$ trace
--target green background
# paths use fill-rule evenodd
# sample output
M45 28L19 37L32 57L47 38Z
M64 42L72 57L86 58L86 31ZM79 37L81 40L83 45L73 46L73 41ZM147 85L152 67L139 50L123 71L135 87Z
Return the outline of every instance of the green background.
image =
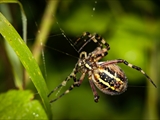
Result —
M49 91L50 91L60 84L71 72L77 60L78 55L69 42L62 34L62 29L67 39L76 40L83 32L87 31L91 33L97 33L104 38L111 48L108 55L101 60L104 61L118 59L124 59L133 64L141 67L153 80L157 86L156 88L140 73L122 64L120 66L125 72L129 82L127 91L121 95L115 96L106 95L97 90L100 96L100 99L98 103L94 103L92 92L88 81L87 76L80 87L75 89L71 92L51 105L52 111L52 119L107 119L111 120L124 119L160 119L160 105L159 82L160 73L159 73L160 63L159 65L160 57L160 13L160 1L151 0L153 1L145 0L129 0L131 1L124 0L120 1L116 0L111 1L111 0L63 0L55 2L54 6L55 8L52 16L47 16L44 11L46 10L49 5L49 1L40 0L38 1L29 0L25 1L20 1L24 8L27 18L28 27L27 32L28 46L31 51L33 51L38 47L36 43L38 35L43 35L43 30L41 28L43 21L50 18L52 22L46 36L46 40L43 44L44 49L38 51L40 56L36 58L46 81ZM17 88L14 77L13 68L10 61L14 58L9 58L6 52L6 48L2 39L0 42L0 67L0 93L6 93L6 91ZM20 35L22 36L22 23L20 9L17 4L6 4L9 13L3 13L5 17L9 16L12 20L10 21ZM36 89L30 80L28 80L23 88L25 90L31 90L35 99L40 100L39 96L37 93ZM65 88L64 86L58 95L64 92L73 82L72 79ZM42 51L44 53L45 63L42 57ZM56 93L49 98L56 98ZM3 9L2 4L0 4L0 12ZM39 34L36 31L41 30ZM33 56L37 56L33 52ZM1 96L0 99L4 99Z

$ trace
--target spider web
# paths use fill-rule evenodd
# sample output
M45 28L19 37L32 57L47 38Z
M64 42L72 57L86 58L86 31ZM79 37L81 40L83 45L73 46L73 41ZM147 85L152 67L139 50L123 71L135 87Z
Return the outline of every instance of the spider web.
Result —
M85 45L84 44L86 38L83 38L78 44L74 45L74 41L79 37L80 37L82 33L78 34L78 36L72 38L68 37L71 35L68 35L68 31L64 30L62 23L63 25L63 23L56 18L58 16L54 15L53 14L54 21L55 19L56 29L56 33L51 33L48 37L47 45L41 42L41 45L43 49L42 48L41 52L43 67L40 69L42 69L45 77L47 80L47 68L45 56L46 52L46 49L48 50L47 52L52 51L56 51L55 53L57 58L59 55L57 54L60 54L62 56L68 56L72 58L76 58L76 60L77 60L81 51L87 51L88 53L92 51L96 48L97 45L91 41L89 44ZM97 9L97 5L99 1L95 1L97 0L91 2L92 6L91 10L92 11L88 17L91 17L93 19L95 18L94 14ZM33 11L31 6L29 6L30 12L32 15L35 27L39 33L40 35L41 33L41 31L39 31L39 22L35 19L34 15L35 16L32 11ZM56 44L54 43L53 39L56 40L60 40ZM83 49L78 52L80 48L84 45ZM134 87L139 87L141 86L131 86ZM52 46L52 44L55 44L55 45L56 46ZM56 47L58 46L63 46L61 47ZM71 47L66 47L66 46L70 46ZM81 32L86 32L84 31L83 31ZM61 38L62 41L60 41ZM144 87L145 86L143 86L140 87ZM70 52L67 52L68 51Z
M72 45L75 43L73 43L74 41L72 40L76 40L79 36L80 37L82 33L77 37L72 39L68 37L67 33L66 32L68 31L64 31L64 30L61 26L61 24L57 19L55 15L53 15L53 20L54 18L55 22L54 24L56 24L57 30L58 33L56 35L55 33L53 34L51 33L48 37L49 40L48 40L47 44L42 43L42 42L41 40L41 45L43 49L41 51L42 60L44 72L45 78L47 78L47 70L45 56L45 50L46 48L52 50L56 51L58 53L56 54L61 54L61 53L68 56L78 59L80 51L79 53L78 51L84 43L86 41L81 41L81 42L75 45ZM52 46L51 45L53 41L53 40L50 39L59 39L59 37L63 38L63 40L64 41L58 42L57 46L59 46L62 44L60 43L67 44L69 45L67 46L71 46L69 51L73 51L70 53L66 52L66 49L64 48L60 49ZM32 6L31 6L27 3L30 10L29 10L34 22L35 27L40 35L41 33L41 31L39 29L39 23L34 16L35 16L33 12L33 10ZM92 51L93 51L93 49L98 45L94 45L96 44L91 42L89 48L86 44L84 47L81 51L84 50L84 51L88 51L88 53ZM96 9L96 7L97 1L95 0L96 1L92 1L93 5L92 12L90 15L90 17L94 18L94 13ZM28 40L29 42L35 38L28 38ZM83 32L85 32L84 30Z
M43 74L46 80L47 78L48 80L48 71L46 61L46 54L49 54L46 52L51 52L55 51L54 54L55 58L59 56L66 56L70 57L70 59L75 59L76 62L79 56L79 54L82 50L84 51L88 51L88 53L94 50L97 45L94 45L96 44L92 42L88 43L90 44L84 45L83 49L79 52L78 51L84 43L85 42L85 39L83 39L84 41L82 41L79 43L75 45L74 46L74 41L79 37L80 37L83 32L85 32L86 31L82 31L82 33L78 34L78 36L70 38L66 31L61 26L62 23L58 20L56 15L54 15L52 16L55 21L56 30L57 31L52 34L52 32L48 37L47 43L45 44L40 40L40 45L41 45L43 49L41 51L41 59L42 63L41 68ZM38 34L41 34L41 32L39 29L40 25L40 21L38 21L35 17L35 12L33 12L33 7L28 3L26 3L29 9L30 15L32 16L33 22L31 26L35 26L34 28L35 30L33 31L38 31ZM92 11L90 15L87 17L90 17L94 19L94 12L96 11L96 7L97 1L92 1L91 3L93 4L91 10ZM36 35L33 35L33 38L29 36L28 39L29 44L34 40L34 36ZM62 40L62 41L55 43L54 40ZM55 94L57 96L60 92L62 88ZM61 46L61 45L64 46L60 48L56 46ZM57 44L53 46L52 46L53 44ZM60 83L60 79L56 81L59 81ZM66 58L64 57L61 59ZM69 46L69 47L65 47L67 46ZM27 23L30 24L32 23ZM74 67L74 62L73 65ZM61 80L62 81L64 78ZM67 48L67 50L65 49ZM47 2L46 3L47 5ZM62 44L63 42L63 45ZM64 45L65 43L65 46Z

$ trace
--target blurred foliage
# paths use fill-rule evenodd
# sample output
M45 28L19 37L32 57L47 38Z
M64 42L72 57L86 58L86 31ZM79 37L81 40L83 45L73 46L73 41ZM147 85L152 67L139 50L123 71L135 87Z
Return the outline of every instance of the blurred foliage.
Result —
M34 94L29 91L15 90L11 90L6 93L4 95L4 93L0 95L0 104L1 102L0 113L1 119L27 119L25 118L32 119L47 119L47 116L43 108L38 100L35 100L31 101L33 98Z
M103 37L109 43L111 48L108 55L102 60L108 60L121 58L144 69L144 70L153 80L159 87L159 70L160 66L159 62L160 58L160 41L159 43L160 35L160 15L159 11L160 9L160 1L151 0L132 0L128 1L124 0L119 1L117 0L89 0L85 1L77 0L61 0L57 5L52 18L46 17L46 19L53 19L53 22L49 29L46 44L44 47L45 67L44 69L44 61L41 57L39 58L40 62L39 64L44 75L49 89L52 90L64 80L71 72L77 60L73 56L78 57L76 52L62 34L62 29L68 39L75 40L85 31L92 33L97 33ZM74 90L69 94L52 104L53 119L108 119L112 120L117 119L159 119L160 107L160 95L158 94L159 88L155 89L151 83L145 84L147 80L142 74L124 65L120 65L125 72L129 80L128 90L120 96L114 96L106 95L98 91L100 98L99 104L94 102L92 92L88 82L87 75L82 85ZM44 14L49 2L41 0L37 1L28 0L26 1L21 1L28 20L28 45L32 50L37 36L37 31L39 30L45 14ZM13 80L12 68L8 59L5 53L5 48L1 43L1 50L0 71L0 92L5 92L10 89L15 87ZM22 34L22 27L19 9L16 4L8 5L8 7L11 13L11 17L14 18L12 23L21 36ZM36 92L33 84L31 82L26 85L26 89L30 89ZM71 80L67 86L62 89L58 96L66 90L73 81ZM56 98L55 93L50 98ZM65 53L69 53L69 55L63 54ZM39 50L40 54L43 51Z

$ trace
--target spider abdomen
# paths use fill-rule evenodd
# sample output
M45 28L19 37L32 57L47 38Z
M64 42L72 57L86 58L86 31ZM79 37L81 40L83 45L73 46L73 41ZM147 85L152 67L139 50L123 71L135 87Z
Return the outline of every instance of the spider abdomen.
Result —
M94 82L94 83L99 90L106 94L113 95L117 95L123 93L127 88L127 83L128 81L123 71L117 66L113 64L110 65L100 66L97 70L96 69L92 75L92 79Z

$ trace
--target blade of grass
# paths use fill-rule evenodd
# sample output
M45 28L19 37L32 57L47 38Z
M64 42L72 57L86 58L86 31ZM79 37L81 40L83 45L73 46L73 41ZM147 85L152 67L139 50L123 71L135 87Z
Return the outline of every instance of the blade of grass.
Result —
M25 14L25 12L21 3L17 0L0 0L0 3L15 3L19 5L20 7L22 19L22 23L23 33L23 39L25 42L26 44L27 42L27 18Z
M7 41L15 52L25 68L29 75L39 94L41 98L45 108L46 112L50 119L51 113L49 101L47 97L48 91L47 86L36 61L28 47L27 47L25 43L17 32L4 16L0 13L0 34L2 34L3 38Z

